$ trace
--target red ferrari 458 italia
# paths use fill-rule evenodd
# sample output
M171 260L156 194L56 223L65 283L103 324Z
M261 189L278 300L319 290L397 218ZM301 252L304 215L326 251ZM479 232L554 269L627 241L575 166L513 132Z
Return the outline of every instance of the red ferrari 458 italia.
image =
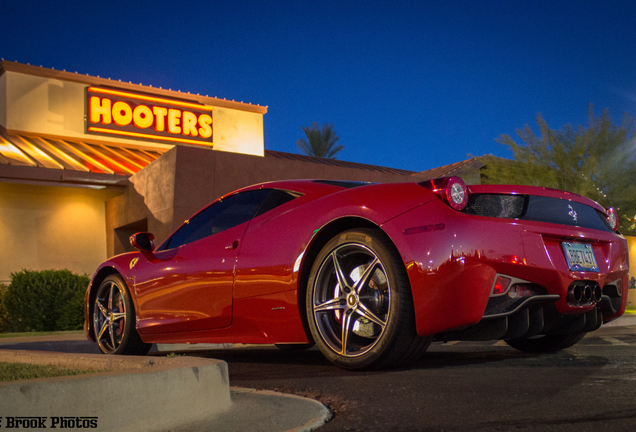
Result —
M316 345L331 362L346 369L384 368L404 364L420 357L433 340L504 340L519 351L546 352L564 349L623 313L627 298L628 259L626 241L618 231L617 213L581 196L554 189L524 186L480 185L467 187L457 176L418 183L380 184L324 180L280 181L251 186L223 196L193 215L157 248L151 233L137 233L130 238L137 251L110 258L97 269L86 292L86 334L106 354L146 354L152 343L230 343L275 344L282 349L302 349Z

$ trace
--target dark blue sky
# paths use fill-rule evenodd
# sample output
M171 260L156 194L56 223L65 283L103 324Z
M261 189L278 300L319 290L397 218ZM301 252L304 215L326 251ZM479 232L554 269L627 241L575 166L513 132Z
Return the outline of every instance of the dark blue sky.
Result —
M464 160L469 154L513 157L509 149L493 140L528 124L536 128L535 117L539 111L554 129L568 124L586 124L588 105L593 102L598 116L606 106L617 123L626 111L636 117L636 1L484 1L361 1L239 0L198 2L156 1L104 2L5 0L0 7L0 57L8 60L269 106L264 122L266 149L299 153L295 141L304 136L301 125L332 123L345 149L338 154L338 159L419 171Z

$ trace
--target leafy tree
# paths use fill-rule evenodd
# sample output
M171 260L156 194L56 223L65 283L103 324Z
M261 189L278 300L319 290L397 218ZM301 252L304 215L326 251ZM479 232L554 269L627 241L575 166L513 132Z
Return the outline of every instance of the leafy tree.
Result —
M537 113L538 135L527 125L516 132L522 142L518 143L508 135L502 135L495 140L507 146L513 151L514 161L493 157L487 160L487 166L482 179L485 183L497 183L531 185L558 188L588 197L605 207L615 207L619 216L620 230L624 233L636 234L636 130L633 119L626 113L620 125L615 125L610 117L608 108L604 110L601 117L596 117L590 104L588 125L574 127L569 124L559 130L551 129L541 115Z
M299 139L296 143L300 150L307 155L322 158L335 159L335 154L342 150L345 146L336 144L340 137L333 131L333 125L325 123L322 128L318 126L317 122L313 122L310 127L302 127L308 140Z

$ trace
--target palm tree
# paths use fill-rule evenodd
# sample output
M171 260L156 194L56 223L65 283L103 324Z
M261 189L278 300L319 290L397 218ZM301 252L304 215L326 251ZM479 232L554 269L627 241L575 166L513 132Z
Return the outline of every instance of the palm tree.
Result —
M310 127L302 127L302 128L306 135L307 139L299 139L296 143L301 151L310 156L331 159L335 159L335 154L343 149L345 145L340 145L334 146L340 137L333 131L333 124L324 124L321 129L315 121Z

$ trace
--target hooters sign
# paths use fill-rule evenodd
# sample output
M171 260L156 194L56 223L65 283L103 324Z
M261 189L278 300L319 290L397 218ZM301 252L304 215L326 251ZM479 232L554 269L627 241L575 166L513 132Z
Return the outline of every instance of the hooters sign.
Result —
M135 93L109 88L88 86L86 90L86 132L92 134L158 140L170 142L213 146L213 128L212 107L184 101Z

